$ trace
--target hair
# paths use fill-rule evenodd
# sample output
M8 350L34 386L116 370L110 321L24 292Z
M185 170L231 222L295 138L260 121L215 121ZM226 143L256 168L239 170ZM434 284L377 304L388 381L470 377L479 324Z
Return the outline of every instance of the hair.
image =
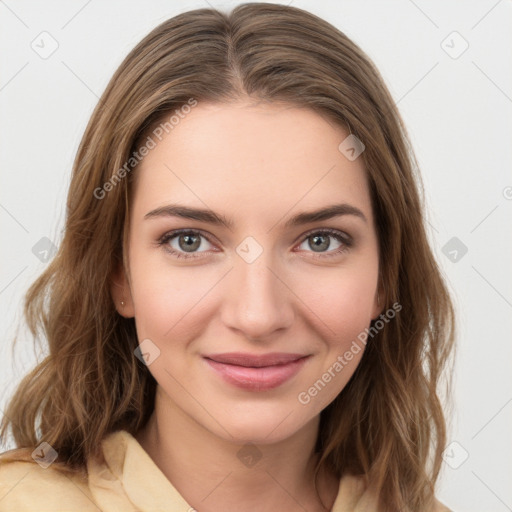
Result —
M375 488L383 510L428 510L435 502L435 489L446 439L446 424L439 394L441 378L454 348L455 319L451 298L426 236L422 182L404 124L379 72L365 53L341 31L313 14L295 7L251 2L237 6L229 13L204 8L182 13L158 25L125 58L109 82L88 123L75 158L67 201L65 230L57 254L27 292L23 311L34 340L40 337L48 341L49 354L24 377L9 402L1 423L0 438L5 439L10 425L17 448L35 447L44 438L59 454L54 466L69 471L84 471L88 458L97 455L102 438L121 428L135 435L145 424L154 408L155 379L133 354L138 345L134 319L118 315L111 293L112 276L118 267L128 269L126 255L129 214L136 164L120 175L149 130L192 99L199 102L227 103L249 97L257 101L280 102L313 110L359 138L366 147L361 156L365 166L379 244L379 288L384 307L398 301L402 311L369 341L355 373L340 394L321 413L316 451L320 454L316 471L327 467L337 475L360 475Z

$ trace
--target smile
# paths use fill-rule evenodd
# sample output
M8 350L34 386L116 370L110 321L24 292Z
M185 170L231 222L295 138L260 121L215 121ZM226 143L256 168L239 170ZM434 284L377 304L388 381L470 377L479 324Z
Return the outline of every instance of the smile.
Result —
M217 354L203 357L209 366L229 384L251 391L262 391L275 388L283 384L297 374L310 356L301 354L276 353L261 355L256 355L237 353Z

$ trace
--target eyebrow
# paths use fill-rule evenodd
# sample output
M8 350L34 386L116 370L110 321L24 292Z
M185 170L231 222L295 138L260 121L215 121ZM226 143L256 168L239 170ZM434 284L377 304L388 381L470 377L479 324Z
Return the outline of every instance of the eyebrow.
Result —
M154 209L147 213L143 219L147 219L161 217L177 217L199 221L216 225L224 225L231 229L234 227L233 221L220 214L208 209L193 208L175 204L171 204ZM349 215L355 216L362 219L364 222L368 222L366 217L362 211L356 207L346 203L342 203L329 206L311 211L299 213L287 221L284 226L287 228L294 227L310 223L327 220L335 217Z

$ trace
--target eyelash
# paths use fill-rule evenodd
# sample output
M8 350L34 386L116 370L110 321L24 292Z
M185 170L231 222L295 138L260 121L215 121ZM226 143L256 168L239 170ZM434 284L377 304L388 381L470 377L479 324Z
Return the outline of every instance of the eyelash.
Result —
M347 251L352 247L353 243L352 239L346 234L340 231L331 229L312 230L304 235L299 245L314 235L327 235L331 236L343 244L340 248L334 251L323 253L316 253L314 257L321 259L335 257ZM194 259L200 257L201 253L191 253L187 254L164 246L172 239L179 235L188 234L201 236L206 239L209 243L212 243L204 233L198 230L192 229L181 229L167 232L157 241L157 245L161 247L167 252L177 258L190 259Z

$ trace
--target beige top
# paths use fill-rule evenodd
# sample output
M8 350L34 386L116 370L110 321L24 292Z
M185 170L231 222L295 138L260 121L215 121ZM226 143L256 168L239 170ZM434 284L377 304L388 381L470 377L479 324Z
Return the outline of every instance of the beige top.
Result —
M195 512L193 508L182 497L134 437L126 431L120 430L107 436L102 442L103 453L105 461L89 461L87 465L88 477L61 473L50 465L45 468L35 461L5 461L0 454L0 512L75 512L102 512ZM338 494L331 512L371 512L376 510L374 498L364 488L362 481L352 476L346 476L341 479ZM451 512L439 503L439 507L435 512Z

